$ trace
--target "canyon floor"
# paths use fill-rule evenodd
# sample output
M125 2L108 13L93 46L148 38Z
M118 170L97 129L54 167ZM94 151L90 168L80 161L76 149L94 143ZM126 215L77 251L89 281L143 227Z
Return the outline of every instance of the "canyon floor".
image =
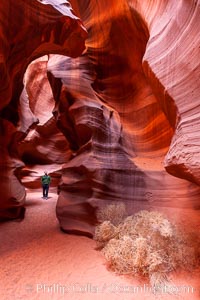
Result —
M55 214L55 209L57 197L56 190L51 189L48 200L41 199L41 191L36 189L31 191L27 191L26 212L25 219L20 222L6 222L0 224L0 297L2 300L41 299L71 299L77 300L81 299L85 300L96 299L112 300L147 299L163 300L174 299L195 300L200 299L200 271L198 269L189 273L183 272L175 272L171 277L174 286L171 290L167 288L154 295L150 288L148 281L140 278L131 278L124 276L119 276L111 272L107 269L105 260L102 254L95 249L95 242L88 238L81 236L68 235L61 231Z

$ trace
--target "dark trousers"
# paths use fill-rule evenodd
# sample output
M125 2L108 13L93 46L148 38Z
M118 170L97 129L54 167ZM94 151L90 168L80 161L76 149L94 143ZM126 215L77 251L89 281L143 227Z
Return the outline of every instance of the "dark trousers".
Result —
M42 185L43 189L43 197L48 197L49 184L48 186L48 184L44 184Z

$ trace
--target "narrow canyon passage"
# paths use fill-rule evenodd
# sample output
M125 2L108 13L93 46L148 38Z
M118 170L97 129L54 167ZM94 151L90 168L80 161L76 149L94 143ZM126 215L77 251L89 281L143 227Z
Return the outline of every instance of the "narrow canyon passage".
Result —
M200 300L200 150L200 76L200 21L200 0L181 1L162 0L94 0L1 0L0 8L0 220L9 222L0 222L0 300L42 300L47 299L102 300ZM100 223L99 212L109 210L109 204L119 205L122 201L126 207L128 216L140 211L163 213L169 221L178 225L186 240L177 239L176 230L165 235L165 228L171 228L168 222L161 223L164 233L160 243L158 238L152 243L153 237L159 233L159 226L152 221L143 237L133 223L129 224L130 234L133 227L136 233L130 238L116 227L110 237L118 238L114 263L120 261L120 254L125 268L138 260L138 273L152 278L165 277L165 270L169 271L169 282L157 280L157 287L162 289L155 295L154 282L142 277L118 275L107 268L105 252L97 250L97 242L87 237L95 233L96 225ZM41 178L45 170L52 178L48 200L42 199ZM119 247L118 241L125 241L130 254ZM70 230L82 235L68 235ZM136 238L141 242L134 248ZM176 260L170 257L170 248ZM136 274L134 268L128 273ZM193 262L187 258L196 258ZM184 266L189 268L183 271Z
M3 300L9 300L36 299L40 300L47 299L81 299L88 300L99 299L116 300L121 299L125 300L144 299L158 299L169 300L174 299L195 300L199 299L200 294L200 286L198 282L199 274L199 269L190 273L178 273L172 274L173 285L180 290L177 295L164 292L156 296L150 292L150 284L142 279L128 278L114 274L107 269L103 255L95 249L96 244L93 240L82 236L68 235L60 231L58 222L55 215L55 209L57 197L56 191L53 187L50 191L48 200L41 199L41 190L37 189L29 191L27 189L26 213L26 218L21 222L8 222L0 224L0 242L1 246L0 261L1 266L0 271L0 298ZM184 214L188 214L187 209Z

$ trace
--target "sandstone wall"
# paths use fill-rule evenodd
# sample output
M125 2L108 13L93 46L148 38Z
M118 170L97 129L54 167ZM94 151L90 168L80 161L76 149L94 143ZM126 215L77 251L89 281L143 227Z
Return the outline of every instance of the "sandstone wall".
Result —
M56 100L61 104L57 108L57 120L60 128L69 140L74 151L74 158L68 163L63 166L63 175L60 194L57 205L57 215L63 228L67 230L79 230L91 232L96 221L94 217L95 210L102 206L112 202L126 201L129 211L145 208L150 209L159 209L163 207L198 207L199 189L196 185L183 180L174 178L167 174L164 168L177 177L185 178L197 183L197 170L199 162L196 143L198 138L197 126L190 126L191 135L194 139L187 143L188 149L183 147L186 133L180 135L180 142L175 142L178 138L177 131L182 121L183 116L180 112L178 99L182 98L181 106L185 106L185 98L189 92L190 86L185 86L186 90L184 93L184 77L191 78L196 86L196 93L199 94L197 72L196 67L199 71L198 48L199 42L198 37L194 44L187 40L189 30L193 31L191 20L199 24L197 18L199 6L197 2L188 3L184 2L177 6L173 1L145 1L141 3L137 1L97 1L70 1L76 12L81 18L89 33L86 43L87 48L84 55L78 59L73 59L61 57L52 57L48 64L48 70L51 74L52 89L55 90ZM188 59L194 62L194 67L183 71L182 67L188 65ZM190 49L183 49L183 41L191 44ZM175 155L173 151L175 144L179 146L179 154ZM188 153L192 153L193 161L189 162L187 155L192 156ZM178 156L182 156L184 163L178 162ZM198 108L193 118L198 120ZM188 114L194 115L189 109ZM172 157L176 164L171 163ZM193 176L188 176L189 171ZM194 108L198 105L196 101Z
M0 206L0 218L10 217L12 218L20 215L20 208L23 204L25 199L25 191L20 183L17 168L23 166L22 162L16 164L16 159L18 159L18 143L24 136L24 132L15 129L19 122L18 105L20 96L23 89L23 76L28 65L33 59L48 53L59 53L75 57L80 54L84 48L84 40L86 36L86 32L80 21L72 12L68 2L59 4L55 1L19 0L20 1L8 0L2 0L0 4L0 18L1 22L0 35L0 116L1 140L0 175L0 188L2 192ZM35 118L27 107L30 118L29 123L35 122Z
M169 207L199 209L199 130L199 75L200 67L199 12L200 2L193 0L176 2L172 0L165 1L107 0L70 0L75 13L82 21L88 32L88 36L77 18L69 13L70 9L62 5L62 0L55 10L56 0L49 0L51 7L35 1L22 1L24 6L19 13L23 17L26 11L35 25L35 18L39 23L37 32L24 21L28 18L22 18L20 25L23 29L21 35L15 35L13 26L14 48L6 48L8 44L5 31L6 23L1 32L3 42L1 67L3 75L1 98L2 112L2 137L8 130L10 135L2 144L6 164L12 165L12 172L21 167L20 157L27 163L34 159L41 162L52 163L55 157L59 158L59 153L65 153L57 207L57 215L62 229L82 232L91 235L97 222L96 211L109 203L123 201L127 204L129 212L141 209L159 209ZM31 66L25 79L25 88L20 98L21 108L19 117L16 109L22 89L22 76L27 65L33 58L50 53L57 53L62 55L50 55L43 61L39 61ZM7 188L11 182L4 171L4 186L7 192L4 198L5 207L12 207L13 203L8 204L8 199L13 199ZM24 198L24 192L20 184L20 195L15 200L18 206ZM26 36L38 36L32 42ZM8 14L8 4L4 4L4 11ZM61 140L65 143L65 148L58 145ZM81 56L85 40L86 49ZM19 125L17 135L14 127ZM48 140L47 148L43 145ZM46 111L44 103L49 107ZM63 20L62 14L67 15Z

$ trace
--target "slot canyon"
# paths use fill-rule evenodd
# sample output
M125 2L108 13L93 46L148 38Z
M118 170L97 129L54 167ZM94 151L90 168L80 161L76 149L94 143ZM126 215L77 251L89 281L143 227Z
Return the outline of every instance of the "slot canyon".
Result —
M135 0L0 0L0 181L1 271L0 299L103 299L156 299L156 295L145 293L134 295L119 292L119 287L142 284L136 279L130 280L107 271L102 255L96 250L93 238L98 221L98 211L110 204L124 203L130 215L142 210L157 211L165 214L172 222L179 223L198 238L200 229L200 37L200 0L145 0L141 1ZM182 299L200 299L199 267L189 272L179 272L172 275L176 286L194 286L194 292L181 294ZM49 200L42 199L41 177L46 170L51 177ZM91 291L91 285L97 289L103 286L106 281L112 288L117 281L118 293L107 289L104 294ZM165 294L161 299L177 299L174 295ZM67 284L68 291L63 295L60 288ZM72 283L77 286L72 293Z

